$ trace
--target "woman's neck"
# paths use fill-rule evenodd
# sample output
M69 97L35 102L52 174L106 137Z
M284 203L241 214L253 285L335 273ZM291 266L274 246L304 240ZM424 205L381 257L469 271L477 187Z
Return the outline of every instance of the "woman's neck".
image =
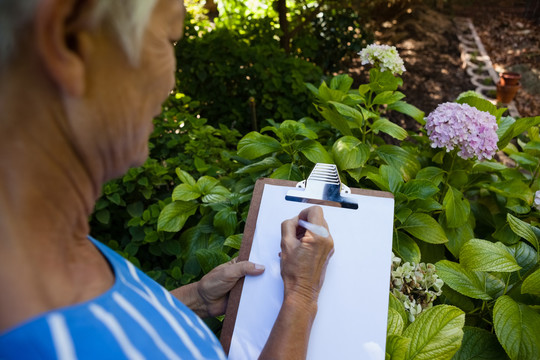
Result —
M113 276L105 259L86 237L89 232L88 219L102 185L76 152L63 126L61 106L54 106L54 99L47 98L47 93L28 97L22 103L20 99L11 99L0 90L0 108L4 109L0 123L0 245L0 288L5 289L0 295L0 332L42 312L86 300L101 294L113 284ZM25 93L11 90L12 95ZM42 109L49 109L46 114Z

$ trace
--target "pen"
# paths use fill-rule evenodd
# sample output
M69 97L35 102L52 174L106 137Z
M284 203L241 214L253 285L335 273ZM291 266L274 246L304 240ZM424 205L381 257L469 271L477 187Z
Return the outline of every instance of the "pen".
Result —
M298 222L300 226L316 235L317 235L321 237L327 237L330 235L329 234L328 230L324 227L320 225L313 224L304 220L300 219L299 218Z

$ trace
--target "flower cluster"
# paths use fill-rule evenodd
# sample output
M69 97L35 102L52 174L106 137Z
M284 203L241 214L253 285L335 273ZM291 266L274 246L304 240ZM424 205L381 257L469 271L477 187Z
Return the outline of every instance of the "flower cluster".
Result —
M540 209L540 190L536 191L535 194L534 205L539 211Z
M409 314L409 321L414 321L416 316L420 314L423 310L431 308L435 299L442 294L442 287L445 282L436 275L436 269L434 265L429 263L411 264L407 262L401 265L401 259L392 253L391 290L394 295L404 304L405 308Z
M451 151L455 148L460 148L458 155L464 159L468 159L475 156L480 160L487 159L491 159L497 150L498 137L496 131L498 127L495 117L487 112L481 111L467 104L447 103L442 103L426 118L426 127L428 135L432 143L432 147L437 147L441 148L446 147L447 151Z
M363 65L367 64L371 64L380 68L381 71L389 70L393 74L397 74L401 75L406 70L403 61L399 55L396 48L393 46L371 44L358 53L360 55Z

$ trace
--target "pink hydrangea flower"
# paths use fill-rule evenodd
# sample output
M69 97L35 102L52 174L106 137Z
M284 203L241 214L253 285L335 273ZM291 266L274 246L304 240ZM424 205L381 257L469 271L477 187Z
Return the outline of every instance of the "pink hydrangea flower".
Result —
M439 105L426 119L426 127L428 135L432 143L432 147L445 148L448 152L456 148L459 149L458 155L464 159L468 159L475 156L480 160L487 159L491 159L497 150L498 137L496 131L498 127L495 117L487 112L481 111L466 104L451 103L447 102Z
M406 70L403 61L399 55L397 50L394 46L371 44L358 53L362 61L362 65L368 64L368 63L379 67L381 71L389 71L393 74L397 74L401 75Z

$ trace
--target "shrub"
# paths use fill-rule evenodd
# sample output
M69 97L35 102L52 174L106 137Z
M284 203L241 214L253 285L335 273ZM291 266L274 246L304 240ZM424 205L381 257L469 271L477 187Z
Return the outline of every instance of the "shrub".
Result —
M311 95L305 87L304 81L318 82L322 75L321 70L313 64L301 59L289 56L279 47L277 42L254 44L226 29L222 28L210 32L199 38L186 36L177 46L179 90L201 102L201 115L209 120L211 125L223 124L227 126L236 128L243 132L259 128L265 119L283 120L300 117L310 113Z

